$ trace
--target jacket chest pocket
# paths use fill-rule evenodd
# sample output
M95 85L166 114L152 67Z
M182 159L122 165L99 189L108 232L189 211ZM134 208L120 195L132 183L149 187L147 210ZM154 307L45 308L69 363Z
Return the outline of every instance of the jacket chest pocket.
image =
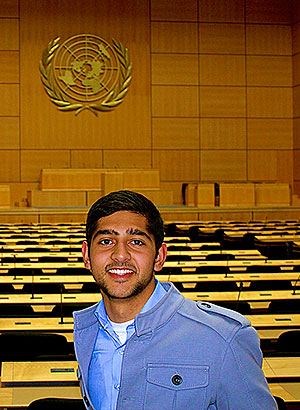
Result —
M146 390L144 405L144 409L151 410L187 410L197 410L202 409L205 402L209 378L209 366L205 365L185 364L153 363L147 363Z

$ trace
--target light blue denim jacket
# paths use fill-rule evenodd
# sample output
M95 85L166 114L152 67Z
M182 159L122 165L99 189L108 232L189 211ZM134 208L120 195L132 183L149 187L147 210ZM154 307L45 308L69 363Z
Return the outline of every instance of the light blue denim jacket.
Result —
M239 314L206 302L195 302L184 298L171 283L162 283L167 292L161 301L149 311L137 315L135 319L136 331L128 341L124 354L121 377L121 385L116 410L276 410L277 406L269 391L268 386L261 369L262 357L257 334L248 320ZM78 375L86 408L92 410L87 389L88 383L88 370L98 330L98 322L94 314L96 304L86 309L74 313L74 345L79 366Z

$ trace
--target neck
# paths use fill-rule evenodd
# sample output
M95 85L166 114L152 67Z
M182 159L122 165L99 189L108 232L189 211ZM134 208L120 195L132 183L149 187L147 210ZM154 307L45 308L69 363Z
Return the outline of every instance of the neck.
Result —
M131 298L112 298L106 295L107 294L102 294L104 305L108 316L110 320L117 323L122 323L134 319L136 315L140 312L145 304L152 294L155 288L155 283L153 280L153 286L150 286L138 295L136 295Z

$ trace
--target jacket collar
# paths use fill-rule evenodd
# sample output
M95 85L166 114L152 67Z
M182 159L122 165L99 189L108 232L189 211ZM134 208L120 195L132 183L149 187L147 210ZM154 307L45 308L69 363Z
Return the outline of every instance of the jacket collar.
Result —
M139 313L135 318L135 323L137 337L147 333L152 332L170 319L177 311L184 301L184 297L180 293L174 286L171 282L162 282L162 285L167 292L163 298L150 310L144 313Z
M171 282L161 282L162 285L166 291L165 295L153 308L146 312L137 314L135 318L135 324L137 336L150 332L163 324L177 311L184 301L184 298ZM94 313L98 304L74 313L74 326L76 330L82 330L90 327L98 323Z

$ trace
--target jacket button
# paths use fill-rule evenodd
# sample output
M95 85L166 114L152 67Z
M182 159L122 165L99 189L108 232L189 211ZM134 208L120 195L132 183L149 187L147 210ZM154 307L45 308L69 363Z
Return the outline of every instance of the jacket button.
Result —
M179 386L181 383L182 385L183 380L181 376L177 374L173 376L171 380L174 385Z
M200 304L207 308L211 308L211 305L207 303L204 302Z

